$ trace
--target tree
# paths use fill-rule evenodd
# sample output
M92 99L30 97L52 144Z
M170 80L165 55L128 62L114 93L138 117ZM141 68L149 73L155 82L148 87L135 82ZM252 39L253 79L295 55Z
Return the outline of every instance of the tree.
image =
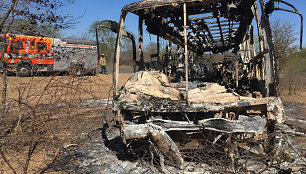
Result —
M11 25L7 32L10 33L17 34L34 36L49 37L57 38L61 36L60 35L59 30L57 30L50 24L32 24L31 21L22 19L15 19L14 24Z
M288 21L284 21L280 19L276 19L271 23L272 33L272 34L274 41L276 51L276 55L278 59L279 63L280 69L283 69L285 67L288 60L291 54L297 50L297 45L294 44L297 39L295 35L296 35L294 28L294 25L292 24Z
M72 2L72 0L0 0L0 34L4 36L8 33L19 34L23 34L45 36L49 36L53 37L58 35L57 30L67 27L72 24L69 16L56 13L57 9ZM37 123L39 119L37 116L37 109L39 105L39 102L33 105L30 104L29 99L30 96L23 96L23 95L26 88L19 87L15 92L19 94L18 100L12 100L7 102L7 84L8 86L7 77L7 63L4 59L4 51L7 45L7 39L0 37L0 61L3 72L2 76L0 120L1 126L0 156L10 168L13 173L17 173L13 167L9 163L3 151L7 146L3 146L8 142L3 140L14 139L10 136L14 136L7 130L11 130L15 126L14 122L17 123L17 128L22 119L27 121L23 126L32 128L27 129L29 136L19 136L23 139L30 138L26 145L28 146L27 157L23 165L23 173L27 173L28 171L30 161L34 151L36 148L40 138L37 129ZM34 86L38 84L29 83L28 86ZM20 113L20 115L15 115L16 111ZM40 96L37 101L41 100ZM18 137L17 133L15 136Z
M1 11L0 14L1 18L0 25L0 33L6 33L10 31L12 27L21 28L24 30L29 30L35 25L43 27L47 26L51 27L55 30L61 29L67 27L70 23L68 15L61 15L56 13L56 9L57 9L70 3L72 3L72 0L10 0L12 1L4 0L0 0L0 7ZM20 21L27 21L21 26L16 24ZM36 31L31 31L34 32Z
M113 54L115 49L116 37L117 34L113 32L109 29L104 27L99 27L98 29L99 45L100 53L104 53L107 58L113 59ZM109 22L105 22L101 24L100 21L94 21L90 26L88 30L88 33L93 37L91 38L96 38L96 29L98 25L102 25L105 26L110 27L111 24ZM109 60L108 63L110 62Z
M144 52L144 59L147 61L151 61L151 56L152 54L156 54L157 52L157 43L155 42L149 42L146 46Z
M11 32L14 34L23 34L45 36L58 36L56 30L64 28L72 24L68 21L69 17L64 15L60 15L56 13L56 9L57 9L72 2L72 0L0 0L0 14L1 18L0 23L0 33L4 35ZM2 62L3 70L3 75L2 100L2 109L4 109L6 104L5 100L6 96L6 90L7 86L6 81L6 64L8 63L3 60L4 55L2 50L2 55L0 55L0 62ZM5 39L0 44L5 45Z
M99 21L94 21L90 26L88 30L88 32L92 37L92 38L96 39L96 29L98 25L102 26L106 26L106 27L98 27L98 31L99 45L100 53L104 53L106 57L112 60L113 60L114 53L115 49L117 33L115 33L108 28L105 28L107 27L111 27L110 23L106 21L102 23ZM128 64L130 64L132 59L132 49L131 42L129 38L123 37L121 47L124 54L123 59L126 59L121 61L121 63ZM113 61L107 61L109 63Z

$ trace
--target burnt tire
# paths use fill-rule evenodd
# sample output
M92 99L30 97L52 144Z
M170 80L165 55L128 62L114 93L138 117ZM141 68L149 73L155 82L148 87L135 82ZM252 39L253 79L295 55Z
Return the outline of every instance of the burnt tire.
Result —
M20 77L27 77L31 75L32 71L31 66L27 64L22 64L18 66L17 69L17 75Z

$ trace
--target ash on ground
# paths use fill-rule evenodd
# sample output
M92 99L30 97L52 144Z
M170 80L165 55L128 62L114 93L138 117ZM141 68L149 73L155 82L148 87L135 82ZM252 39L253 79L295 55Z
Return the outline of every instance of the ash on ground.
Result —
M149 154L144 154L140 157L125 154L125 152L123 143L120 138L119 128L115 126L110 126L105 122L96 122L92 128L79 136L83 136L83 141L78 144L72 144L62 148L63 155L55 162L49 165L49 170L60 171L70 173L121 173L119 174L129 173L141 174L166 173L222 173L221 169L207 164L194 161L189 161L185 162L183 171L170 165L166 165L163 171L162 171L157 162L151 163L150 156ZM306 171L305 157L306 141L305 131L306 123L306 119L303 115L305 107L304 105L293 105L286 102L285 107L287 118L287 122L278 132L282 132L281 143L282 148L285 149L287 156L283 157L287 159L280 162L282 164L274 164L268 162L264 163L254 160L255 161L243 161L243 158L238 162L247 165L248 172L255 173L262 171L262 173L305 173ZM226 171L235 173L234 172L229 165Z

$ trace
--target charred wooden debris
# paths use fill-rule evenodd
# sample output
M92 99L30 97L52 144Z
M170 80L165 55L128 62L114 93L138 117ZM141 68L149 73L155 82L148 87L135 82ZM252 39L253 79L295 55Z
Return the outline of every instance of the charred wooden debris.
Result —
M149 149L153 155L158 154L162 167L166 157L182 168L186 155L195 150L200 150L207 154L224 154L234 161L241 151L247 151L254 154L266 156L275 152L275 130L278 124L282 124L285 119L282 103L279 96L278 69L268 15L274 11L274 1L254 0L145 0L127 5L122 10L119 26L114 26L113 31L118 32L117 43L115 52L113 81L114 91L113 109L121 126L121 136L126 146L134 152ZM120 42L127 33L123 30L125 18L128 13L133 13L139 16L138 49L138 57L134 53L135 75L129 79L123 87L119 89L119 76ZM146 62L144 58L143 41L143 24L149 33L157 36L157 42L161 38L169 42L165 54L160 56L160 47L157 43L157 54L151 56L152 61ZM255 34L258 40L254 40ZM210 55L214 53L214 58Z

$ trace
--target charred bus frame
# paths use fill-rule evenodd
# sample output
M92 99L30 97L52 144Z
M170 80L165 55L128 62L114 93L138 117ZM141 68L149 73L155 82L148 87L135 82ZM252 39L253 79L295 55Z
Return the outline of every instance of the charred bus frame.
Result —
M292 5L282 0L271 0L267 2L263 0L157 0L145 0L125 6L121 11L120 22L116 28L118 33L114 57L113 82L113 109L121 126L121 136L124 142L129 146L132 141L143 139L150 142L162 160L164 155L183 166L183 159L181 153L186 148L174 132L179 131L183 134L205 132L205 131L218 132L211 137L212 146L226 134L229 140L233 135L242 134L247 135L252 134L252 138L257 141L267 140L270 146L274 146L273 132L277 123L281 124L285 119L283 108L279 95L278 68L268 15L275 10L282 10L299 14L303 20L301 13ZM131 79L129 84L137 82L143 75L153 77L157 74L144 72L151 69L145 66L143 43L143 22L147 27L147 31L170 42L184 49L183 58L184 56L185 81L183 85L184 89L177 89L183 97L176 100L155 96L151 93L138 93L134 91L130 96L137 96L141 101L129 100L123 97L128 91L127 87L119 88L119 75L120 45L124 31L124 22L128 13L136 14L139 18L138 42L139 48L138 57L135 61L141 74L137 74ZM236 85L227 88L234 91L231 95L237 96L237 100L230 102L203 102L195 103L190 100L190 93L191 89L189 77L190 73L189 59L190 51L199 56L209 53L224 54L229 51L233 54L232 69L227 70L230 74ZM246 79L253 96L248 98L241 99L242 95L235 92L242 89L241 84L244 83L242 77ZM254 152L251 147L242 143L238 139L232 138L232 144L235 140L239 147ZM288 10L274 7L275 2L284 3L295 10ZM254 22L257 28L258 36L258 45L254 41ZM221 67L219 70L221 81L224 73ZM260 146L268 153L272 148ZM223 61L223 70L228 68ZM169 84L161 89L169 89ZM164 76L158 75L157 79ZM259 52L255 50L257 45ZM238 58L243 54L246 56ZM243 73L239 73L242 68ZM162 85L165 81L160 81ZM260 139L256 136L260 134Z

